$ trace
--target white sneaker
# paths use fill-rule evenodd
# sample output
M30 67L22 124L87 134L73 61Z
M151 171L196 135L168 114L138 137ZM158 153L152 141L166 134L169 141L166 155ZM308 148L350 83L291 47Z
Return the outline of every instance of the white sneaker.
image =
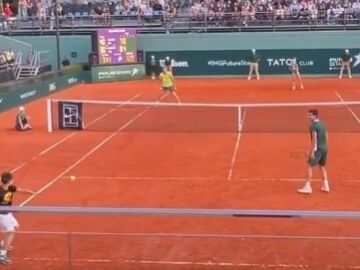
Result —
M251 77L248 77L247 80L251 80Z
M342 76L339 76L339 79L342 79Z
M297 190L298 193L305 194L310 194L312 193L312 189L310 184L307 183L303 188Z
M323 192L329 193L330 191L330 190L329 186L328 181L324 181L323 184L322 188L321 189L322 193Z
M349 76L349 79L352 79L352 76Z

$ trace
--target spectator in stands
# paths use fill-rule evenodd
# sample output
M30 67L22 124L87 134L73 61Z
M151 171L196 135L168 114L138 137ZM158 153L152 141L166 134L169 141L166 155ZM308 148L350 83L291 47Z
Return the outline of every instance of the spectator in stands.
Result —
M101 9L102 13L102 18L105 25L111 25L111 17L109 4L106 2L105 1L102 5Z
M30 121L30 117L27 116L24 107L19 107L19 109L18 113L16 117L15 125L15 129L19 131L24 131L31 130L32 128L29 121Z
M275 9L275 19L278 20L284 20L285 16L285 10L281 4L278 4Z
M6 18L8 18L12 16L13 14L11 7L9 3L6 3L5 7L4 8L3 12Z
M11 49L7 50L2 52L2 53L5 58L6 63L10 65L14 63L15 61L15 54L13 50Z
M360 0L356 0L352 5L352 9L354 14L354 17L359 19L360 17Z
M28 16L27 12L28 6L28 1L26 0L19 0L18 3L18 15L20 19L26 19Z
M4 14L0 11L0 30L6 30L7 28L7 20Z
M7 66L7 61L6 54L4 52L0 52L0 68L8 67Z
M143 14L145 17L145 21L146 21L150 22L152 18L153 14L153 9L150 5L149 2L147 5L146 3L144 10L143 9Z
M51 8L55 12L56 12L59 19L59 24L61 25L64 20L65 14L65 12L62 5L59 2L56 7L54 2Z
M46 10L45 3L40 0L38 0L37 7L37 17L39 21L40 25L40 28L42 28L46 26Z
M14 63L16 60L16 55L14 51L12 50L14 49L9 49L11 61L11 63Z
M62 62L63 67L66 67L70 65L70 62L65 56L64 59Z
M309 1L308 5L308 9L309 15L310 20L315 20L317 19L318 11L317 7L316 6L313 1Z
M29 17L33 17L34 15L35 13L36 15L36 7L34 3L33 4L33 0L27 0L27 16Z
M55 14L53 10L51 8L50 15L50 25L49 29L52 30L54 29L55 23Z

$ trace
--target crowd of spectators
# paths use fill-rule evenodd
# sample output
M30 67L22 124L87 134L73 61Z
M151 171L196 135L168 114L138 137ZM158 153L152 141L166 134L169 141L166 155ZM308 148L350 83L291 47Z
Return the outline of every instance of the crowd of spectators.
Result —
M360 19L360 0L348 1L350 0L202 0L198 0L190 7L190 15L193 20L203 20L206 18L209 22L234 21L246 26L252 23L265 23L270 20L282 21L287 20L294 22L301 20L307 22L317 20L317 23L326 23L330 24L339 22L345 19Z
M286 20L297 21L317 21L317 23L335 23L345 19L360 19L360 0L198 0L190 6L190 16L192 20L200 21L206 18L209 23L213 22L218 23L222 21L231 22L238 24L246 25L254 23L259 24L263 23L266 24L269 20L282 21ZM60 24L67 20L73 20L81 17L86 18L97 24L111 25L113 15L118 19L122 18L142 16L147 22L154 19L175 18L180 10L179 1L192 1L190 0L127 0L109 1L99 2L101 1L88 2L88 0L70 0L74 2L65 2L60 0L56 7L54 0L18 0L16 9L8 3L5 3L0 19L0 29L6 29L12 17L24 20L31 18L38 20L40 24L53 30L55 23L55 13L59 16Z
M37 20L43 25L47 24L52 29L55 23L55 13L58 15L61 23L68 19L87 18L91 19L94 23L110 24L112 16L134 17L141 16L148 18L156 17L161 18L165 13L168 16L175 16L178 11L178 5L172 0L121 0L117 2L111 1L98 2L100 1L89 2L86 0L71 0L74 2L59 1L59 5L55 6L55 0L18 0L16 8L8 3L6 3L0 15L0 28L5 29L13 17L25 21L31 19Z
M2 70L10 67L14 64L16 56L13 50L9 49L10 50L4 50L0 51L0 70Z

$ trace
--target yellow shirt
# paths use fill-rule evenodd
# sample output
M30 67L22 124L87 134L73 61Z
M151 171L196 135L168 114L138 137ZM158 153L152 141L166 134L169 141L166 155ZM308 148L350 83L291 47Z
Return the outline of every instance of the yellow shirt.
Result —
M162 86L165 87L172 87L173 85L173 76L171 72L164 72L160 74L160 77L162 81Z

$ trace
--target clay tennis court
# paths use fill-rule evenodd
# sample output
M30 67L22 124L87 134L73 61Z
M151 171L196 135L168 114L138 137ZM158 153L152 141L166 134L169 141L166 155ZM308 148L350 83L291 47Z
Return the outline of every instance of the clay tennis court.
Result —
M42 191L34 197L17 195L15 204L32 206L152 207L312 210L357 210L360 204L358 193L360 186L359 134L360 126L360 106L339 106L335 108L319 107L320 113L330 130L330 153L328 168L332 191L329 195L321 193L318 179L313 183L314 191L309 197L295 193L303 184L305 160L301 153L307 150L310 142L307 128L306 108L292 108L274 109L250 108L244 117L244 130L240 134L223 126L237 120L229 110L202 111L196 128L190 109L170 108L163 115L158 110L146 107L114 114L110 113L99 120L97 128L87 131L56 131L50 134L46 130L46 99L27 104L27 112L32 118L33 132L19 133L12 130L16 110L0 114L1 142L2 152L0 170L12 169L15 173L17 185ZM10 255L14 262L10 269L96 269L360 269L360 233L358 220L266 218L123 216L85 215L18 214L22 232L15 237L15 249ZM291 91L288 78L265 78L259 81L223 78L177 79L178 93L184 103L254 103L333 102L358 101L360 96L360 79L309 78L304 80L305 91ZM73 99L127 101L157 101L159 97L159 84L155 80L105 84L81 84L52 96L57 99ZM108 109L92 110L89 106L89 118L95 119ZM177 123L181 126L181 130L171 130ZM170 96L162 102L175 102ZM77 176L75 182L69 179L71 175Z

